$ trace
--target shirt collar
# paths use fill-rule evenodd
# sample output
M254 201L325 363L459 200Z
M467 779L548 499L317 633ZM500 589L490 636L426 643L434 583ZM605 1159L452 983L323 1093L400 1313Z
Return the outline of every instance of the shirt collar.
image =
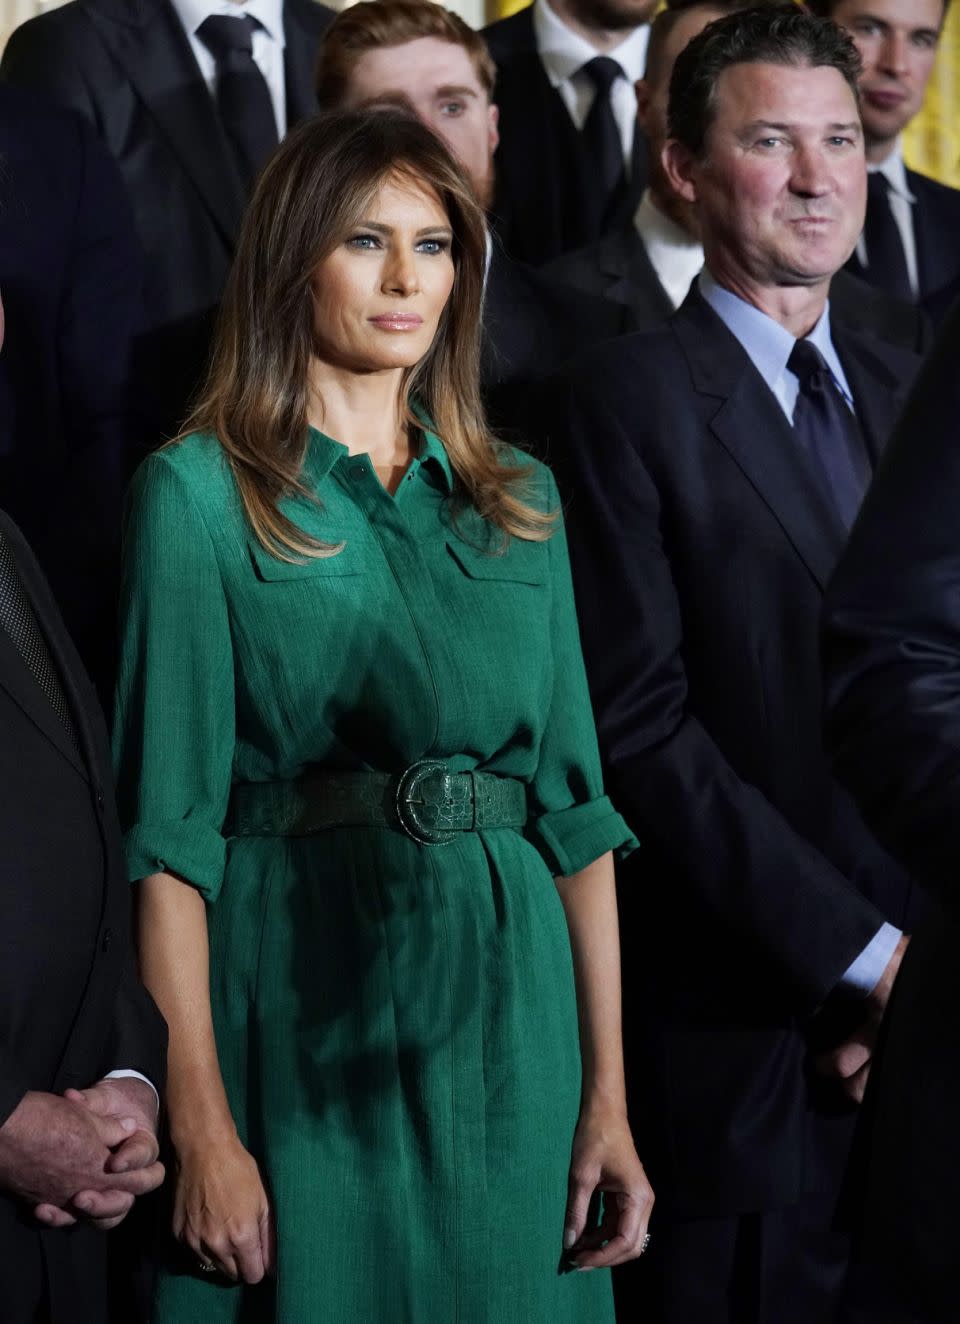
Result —
M170 0L188 36L195 36L201 24L207 17L222 15L237 17L248 15L256 19L269 37L281 46L286 46L282 15L283 0L248 0L241 4L233 0Z
M311 426L308 430L308 444L304 465L304 474L309 486L316 486L326 478L338 461L348 459L350 454L346 446ZM455 475L443 443L432 429L432 421L424 408L417 403L413 403L413 411L422 424L420 453L412 460L412 465L426 465L440 477L448 493L452 493L455 485Z
M876 164L868 164L867 169L868 173L880 173L885 177L892 193L900 196L910 203L914 203L916 199L908 184L906 169L902 151L902 142L898 137L892 151L882 163Z
M552 9L546 0L535 0L532 17L536 46L542 63L553 88L569 79L586 63L601 53L583 37L569 28ZM649 35L649 24L644 24L634 30L615 48L604 53L619 63L627 79L633 84L643 76Z
M792 333L768 315L718 284L705 267L698 278L700 294L738 340L764 380L772 387L784 373L796 342ZM828 301L819 320L807 337L822 354L833 377L845 395L850 396L844 384L846 379L832 340Z

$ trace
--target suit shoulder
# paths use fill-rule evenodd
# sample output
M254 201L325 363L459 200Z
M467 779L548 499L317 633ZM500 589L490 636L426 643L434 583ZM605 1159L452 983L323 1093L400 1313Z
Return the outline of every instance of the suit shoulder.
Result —
M482 34L494 59L497 64L515 54L535 51L535 44L532 17L529 9L523 9L517 13L493 23L482 30Z
M917 171L907 170L907 177L911 189L921 202L927 202L949 210L960 216L960 190L945 184Z
M75 40L92 31L91 20L79 0L69 0L66 4L46 11L28 19L17 27L10 36L7 49L11 50L17 47L48 50L52 47L58 47L64 40Z
M314 0L286 0L284 9L293 13L307 27L319 34L325 30L336 16L336 11Z
M613 404L622 390L633 396L638 391L651 394L676 388L684 378L677 376L676 367L685 359L669 321L654 328L635 331L617 338L605 344L594 346L579 356L570 375L570 380L580 389L589 389L601 396L607 396Z

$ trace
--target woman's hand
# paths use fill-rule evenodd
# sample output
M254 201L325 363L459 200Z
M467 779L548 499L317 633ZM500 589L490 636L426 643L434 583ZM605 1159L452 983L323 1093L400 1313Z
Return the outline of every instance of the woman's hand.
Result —
M565 1258L577 1269L609 1267L626 1262L641 1255L655 1197L636 1152L625 1114L619 1110L609 1111L586 1110L581 1113L573 1141L568 1200L563 1239ZM599 1225L587 1228L587 1219L592 1200L601 1192L603 1196L603 1213Z
M231 1279L253 1284L274 1271L275 1253L273 1219L266 1193L256 1162L236 1138L213 1145L197 1145L179 1154L173 1225L174 1235L192 1250L201 1266L212 1266Z

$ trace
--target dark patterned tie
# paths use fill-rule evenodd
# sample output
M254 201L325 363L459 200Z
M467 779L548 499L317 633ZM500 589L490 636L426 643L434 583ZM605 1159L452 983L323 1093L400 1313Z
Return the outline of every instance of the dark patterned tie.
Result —
M891 207L889 182L881 172L873 171L868 174L868 199L864 237L867 260L867 277L871 284L900 299L913 303L915 297L911 285L901 233Z
M620 197L625 186L624 148L611 103L611 89L617 78L624 74L619 63L610 57L598 56L586 63L580 70L594 84L595 94L582 131L590 163L601 190L598 212L602 216L607 216Z
M857 422L820 351L807 338L796 341L787 366L799 379L800 387L793 418L795 434L817 465L823 482L846 528L851 526L859 509L869 477L870 465Z
M210 16L199 26L197 34L216 60L216 100L224 128L233 146L241 176L249 187L279 140L273 103L266 80L253 58L253 34L259 24L250 16Z
M0 529L0 628L5 630L65 728L74 746L78 745L76 733L68 702L51 655L25 591L8 541Z

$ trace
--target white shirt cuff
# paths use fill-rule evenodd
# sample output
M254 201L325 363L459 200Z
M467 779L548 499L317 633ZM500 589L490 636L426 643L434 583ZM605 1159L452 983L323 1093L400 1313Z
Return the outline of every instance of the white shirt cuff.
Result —
M877 933L843 975L841 982L842 987L866 997L872 993L881 979L902 935L902 931L888 923L884 923Z
M149 1086L155 1096L158 1113L160 1106L160 1100L158 1092L152 1081L138 1071L131 1069L116 1069L106 1074L104 1079L119 1078L132 1078L140 1080Z

